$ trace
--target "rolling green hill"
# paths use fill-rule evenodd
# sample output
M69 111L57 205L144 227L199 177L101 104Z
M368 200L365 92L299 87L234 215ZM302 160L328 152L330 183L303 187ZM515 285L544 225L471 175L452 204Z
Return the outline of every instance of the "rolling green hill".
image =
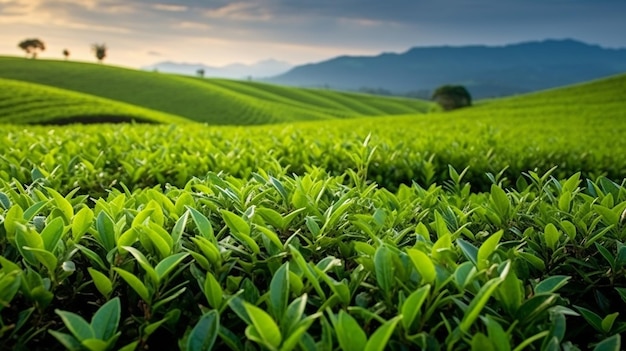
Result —
M133 121L147 123L188 123L192 121L177 116L132 105L90 95L55 88L43 85L0 78L0 122L7 123L52 124L119 122L128 122Z
M127 69L103 65L60 61L28 60L22 58L0 57L0 78L12 79L41 84L97 96L130 104L211 124L226 124L243 125L340 118L425 112L430 108L430 103L418 100L380 97L361 94L338 93L330 91L290 88L258 83L211 79L203 79Z

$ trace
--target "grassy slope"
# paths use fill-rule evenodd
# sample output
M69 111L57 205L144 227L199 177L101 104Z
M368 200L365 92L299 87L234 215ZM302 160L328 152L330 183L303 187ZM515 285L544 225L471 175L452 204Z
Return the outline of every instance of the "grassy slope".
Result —
M0 78L0 122L7 123L23 123L60 124L78 122L84 123L97 122L114 122L131 121L157 123L189 123L189 120L173 115L107 99L51 87L43 85Z
M419 113L428 110L431 105L427 102L410 99L388 98L358 94L339 93L330 91L289 88L258 83L211 79L202 79L125 69L103 65L58 61L28 60L21 58L0 57L0 77L37 83L80 92L136 105L212 124L261 124L292 121L313 120L408 113Z

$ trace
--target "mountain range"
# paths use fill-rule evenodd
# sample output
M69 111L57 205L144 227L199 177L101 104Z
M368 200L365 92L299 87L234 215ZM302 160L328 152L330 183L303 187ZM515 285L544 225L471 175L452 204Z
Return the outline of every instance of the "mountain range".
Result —
M626 71L626 49L610 49L569 39L529 42L500 46L461 46L415 47L403 53L384 53L377 56L342 56L321 62L297 66L282 74L264 80L276 84L310 87L322 87L341 90L353 90L425 97L439 86L446 84L463 84L475 98L504 96L539 90L586 81Z
M235 63L223 66L210 66L199 63L180 63L168 61L161 62L148 66L142 68L143 70L156 71L167 73L187 75L197 75L199 70L203 70L205 77L219 78L242 79L270 77L286 72L293 66L286 62L270 59L251 64Z

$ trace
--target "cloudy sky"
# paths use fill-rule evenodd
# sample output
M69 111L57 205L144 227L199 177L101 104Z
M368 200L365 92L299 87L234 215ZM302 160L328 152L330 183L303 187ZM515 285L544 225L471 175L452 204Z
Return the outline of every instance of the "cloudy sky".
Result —
M315 62L342 54L369 55L384 52L402 52L413 46L476 44L499 45L509 43L550 38L573 38L608 47L626 47L626 0L237 0L233 1L211 0L0 0L0 55L22 55L16 43L25 38L36 37L46 42L47 50L39 57L60 58L64 48L70 49L72 59L95 61L89 47L94 43L105 43L109 48L107 63L139 68L160 61L197 62L217 66L235 62L249 63L272 58L296 64Z

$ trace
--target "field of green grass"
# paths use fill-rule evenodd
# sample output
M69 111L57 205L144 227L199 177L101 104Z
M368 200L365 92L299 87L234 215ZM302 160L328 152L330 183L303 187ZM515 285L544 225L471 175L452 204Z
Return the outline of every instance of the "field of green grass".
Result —
M413 113L405 110L404 101L325 91L300 90L249 82L173 77L193 85L242 97L241 113L259 113L260 106L280 106L286 117L300 109L325 116L322 120L255 126L223 126L198 124L1 125L0 144L0 346L15 350L114 350L177 349L190 351L219 350L476 350L622 350L626 322L626 137L626 74L590 83L510 98L480 102L477 106L452 112ZM42 89L39 95L104 109L117 107L89 103L85 94L66 97L67 91L4 80L12 89L23 89L33 107L40 104L28 89ZM258 123L243 116L240 123ZM382 111L404 114L379 116Z
M0 78L18 80L45 85L113 100L209 124L226 125L247 125L341 118L426 112L432 104L423 101L408 99L376 97L363 94L351 94L326 91L282 87L253 82L234 81L215 79L203 79L127 69L102 65L61 61L31 60L20 58L0 57Z
M188 119L183 118L165 113L107 99L37 84L5 79L0 79L0 123L35 124L99 123L106 122L132 122L172 124L177 123L191 123Z

